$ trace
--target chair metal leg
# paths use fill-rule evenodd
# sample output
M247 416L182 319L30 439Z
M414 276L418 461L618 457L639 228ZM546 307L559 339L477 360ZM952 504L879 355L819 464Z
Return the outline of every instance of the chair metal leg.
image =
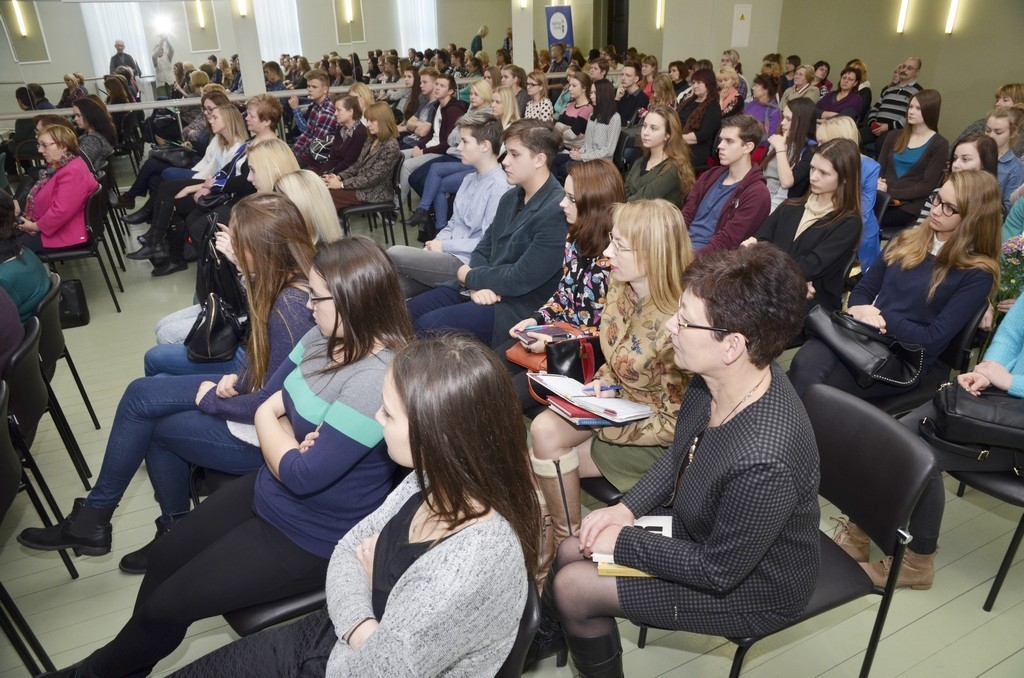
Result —
M873 660L879 643L892 599L898 574L903 562L909 538L900 543L894 552L889 577L882 596L876 618L865 654L860 673L860 678L868 678Z
M22 475L22 485L32 504L44 527L50 527L54 524L49 517L38 495L27 474L23 468ZM71 560L66 549L63 549L58 552L61 559L73 580L79 578L79 574ZM55 518L58 523L62 521L63 517L59 510L54 509ZM40 478L41 483L45 482Z
M643 649L646 645L648 627L641 624L638 637L638 648Z
M737 647L730 672L730 678L739 678L742 669L742 665L750 646L737 645Z
M120 255L120 253L115 247L114 252L116 253L119 266L115 268L113 257L106 237L104 236L100 238L100 240L104 246L111 269L114 274L121 292L124 293L124 288L116 269L119 268L123 271L126 271L125 265Z
M9 429L14 446L21 456L23 465L27 471L31 471L32 475L36 478L43 496L59 521L63 519L58 504L40 472L36 463L18 426L9 424Z
M126 272L124 261L121 256L121 252L124 248L123 243L120 247L116 246L113 248L113 252L116 257L118 264L118 266L122 272ZM111 250L106 236L103 237L104 246L107 252L108 261L111 261L111 266L113 269L113 262L111 258ZM104 218L105 224L105 232L109 233L112 229L110 224L110 220L105 216ZM120 240L120 235L115 232L115 236Z
M69 351L65 348L62 356L66 361L89 414L95 429L99 430L101 426L85 389L83 383L70 355Z
M114 290L109 277L107 273L106 268L98 251L96 258L98 262L109 292L117 312L121 314L121 309L116 297ZM118 278L119 286L123 292L123 288L120 284L120 280ZM115 268L113 272L116 277L118 275Z
M959 497L963 497L966 489L966 484L962 482L961 482L955 494Z
M87 491L92 489L87 479L92 475L87 463L67 420L52 389L51 385L47 384L49 398L48 411L60 435L71 460Z
M55 667L13 600L4 586L0 582L0 605L10 616L14 626L19 631L40 661L46 671L56 671ZM13 644L15 639L11 638Z
M1004 582L1006 576L1010 568L1021 541L1024 536L1024 515L1022 515L1000 567L987 598L983 607L984 611L991 611L994 605L995 600Z
M8 617L4 608L0 607L0 628L11 644L31 676L39 676L42 672L28 648L23 641L12 621Z

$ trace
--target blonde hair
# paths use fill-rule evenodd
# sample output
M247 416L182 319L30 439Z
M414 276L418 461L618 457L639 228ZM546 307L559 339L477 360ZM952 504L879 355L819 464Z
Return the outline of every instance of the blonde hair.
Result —
M375 101L374 95L366 84L359 82L357 82L350 87L346 93L350 95L359 98L363 111L366 111Z
M520 118L517 100L511 88L506 86L501 86L496 89L494 93L499 96L502 102L503 112L500 119L502 124L502 128L505 129L514 122L518 121Z
M847 139L856 143L860 144L860 135L856 124L852 118L848 116L836 116L823 121L817 125L816 134L817 143L821 144L834 139Z
M246 141L249 137L249 133L242 116L235 104L230 103L218 106L215 109L222 118L225 125L224 133L220 137L219 142L223 148L228 148L238 143Z
M481 107L490 107L493 91L490 85L485 79L481 78L473 82L470 87L471 91L479 97L486 103Z
M927 298L929 303L950 270L982 269L993 276L993 290L998 289L1000 270L999 262L1001 241L1002 213L1001 190L998 182L992 174L981 170L964 170L950 175L946 182L952 184L956 193L957 207L961 222L944 244L935 259L935 265ZM904 269L913 269L924 261L932 248L934 237L932 229L926 223L917 227L905 230L890 243L883 255L888 265L898 264Z
M313 244L334 242L342 237L342 233L334 206L328 190L322 179L315 173L309 170L304 169L281 176L274 186L274 191L289 197L301 213Z
M681 279L683 272L694 260L693 251L688 232L679 207L663 199L645 200L619 203L612 206L614 226L632 249L638 265L646 274L651 300L662 313L673 314L677 309L682 290ZM609 284L622 284L613 281Z
M277 182L283 175L296 172L300 169L294 154L287 143L275 137L256 141L249 144L246 151L247 161L252 172L258 176L261 184L265 186L275 186Z
M739 84L739 77L737 71L731 67L721 67L716 75L721 78L726 78L731 81L734 88Z

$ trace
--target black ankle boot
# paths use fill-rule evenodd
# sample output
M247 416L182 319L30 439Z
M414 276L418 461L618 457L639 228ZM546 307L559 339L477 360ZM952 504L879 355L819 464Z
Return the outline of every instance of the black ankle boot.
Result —
M523 668L524 672L531 668L539 661L551 656L556 656L556 667L563 667L567 664L568 654L565 638L561 625L558 619L553 596L552 587L553 576L549 575L541 596L541 617L537 632L534 637L525 659Z
M428 211L418 207L406 222L408 226L419 226L427 223L429 216Z
M119 562L119 569L123 572L129 574L145 574L148 566L149 552L156 541L172 529L175 524L186 514L182 513L171 516L160 516L155 522L157 530L154 539L138 550L125 555Z
M187 263L182 259L177 259L169 257L161 260L155 264L151 276L158 277L169 275L181 271L187 270Z
M17 541L26 547L38 550L49 551L71 548L76 555L100 556L109 553L111 549L112 526L110 522L114 509L100 509L86 506L83 498L76 498L70 515L58 525L44 528L27 528L18 535Z
M582 638L566 635L565 640L568 646L580 678L623 678L622 650L617 625L613 624L612 634L593 638Z
M136 212L123 217L122 221L127 224L136 225L148 223L152 220L154 212L152 207L148 204Z
M157 242L149 242L137 251L129 253L125 256L129 259L137 261L141 261L153 258L162 259L168 257L169 251L165 240L161 240Z

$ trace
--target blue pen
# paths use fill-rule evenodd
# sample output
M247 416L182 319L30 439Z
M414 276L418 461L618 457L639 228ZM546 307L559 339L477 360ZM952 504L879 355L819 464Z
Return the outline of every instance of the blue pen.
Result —
M522 329L521 332L535 331L536 330L542 329L546 327L546 325L533 325L535 326L530 326Z
M620 391L622 387L618 385L613 385L611 386L605 386L601 387L601 391ZM582 390L585 392L593 392L595 388L591 387L586 387Z

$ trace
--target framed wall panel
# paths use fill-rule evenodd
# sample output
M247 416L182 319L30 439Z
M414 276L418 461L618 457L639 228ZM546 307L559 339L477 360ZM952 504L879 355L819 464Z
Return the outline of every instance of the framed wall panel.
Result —
M362 0L333 0L335 13L337 34L338 44L365 43L365 30L363 20Z
M211 0L184 0L183 5L192 52L215 52L220 50L218 32L213 8Z
M1 0L0 5L0 15L15 61L22 64L39 63L46 63L50 62L49 52L36 8L35 2L7 0Z

